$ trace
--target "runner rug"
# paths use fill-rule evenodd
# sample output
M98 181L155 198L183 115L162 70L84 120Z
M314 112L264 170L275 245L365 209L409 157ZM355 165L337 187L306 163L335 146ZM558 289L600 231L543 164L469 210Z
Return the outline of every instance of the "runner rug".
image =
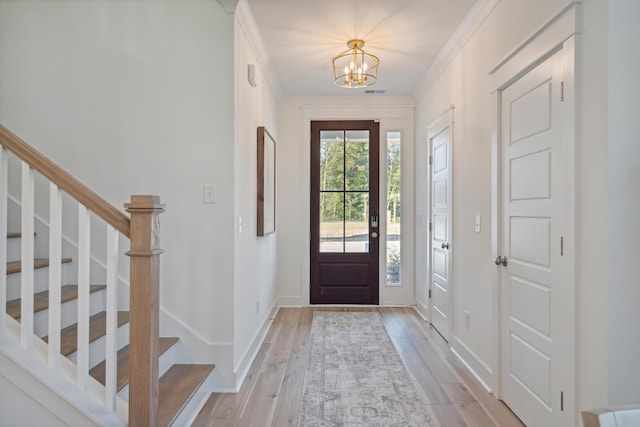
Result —
M306 371L301 413L299 426L318 426L435 426L430 416L385 329L380 314L376 312L315 312L312 326L309 356Z

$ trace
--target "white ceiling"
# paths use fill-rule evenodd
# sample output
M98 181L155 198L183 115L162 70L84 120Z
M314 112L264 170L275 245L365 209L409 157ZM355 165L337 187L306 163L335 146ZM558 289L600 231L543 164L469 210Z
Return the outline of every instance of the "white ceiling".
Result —
M362 95L365 89L345 89L336 87L333 81L332 58L347 49L346 41L356 38L365 40L365 51L380 57L378 81L367 89L386 90L386 95L413 95L420 81L439 53L474 5L475 0L248 0L249 4L267 51L275 78L279 80L282 96L344 95Z

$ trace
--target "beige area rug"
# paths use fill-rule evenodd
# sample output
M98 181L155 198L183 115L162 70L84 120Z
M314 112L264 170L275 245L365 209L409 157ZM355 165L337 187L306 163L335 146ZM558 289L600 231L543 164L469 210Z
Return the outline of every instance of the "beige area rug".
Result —
M315 312L312 325L310 349L306 373L299 426L431 426L435 424L430 416L385 329L380 314L376 312L321 312Z

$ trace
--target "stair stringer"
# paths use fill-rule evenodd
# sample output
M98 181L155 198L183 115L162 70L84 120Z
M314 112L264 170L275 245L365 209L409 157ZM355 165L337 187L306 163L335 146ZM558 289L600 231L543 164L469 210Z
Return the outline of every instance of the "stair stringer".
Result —
M31 399L33 411L21 411L20 422L25 425L38 425L39 419L30 419L30 415L36 418L38 410L43 408L60 419L62 424L71 425L125 426L128 418L128 404L117 397L115 412L110 412L106 409L102 398L106 388L89 376L89 391L82 391L76 385L76 365L61 355L60 359L60 368L55 370L50 368L47 362L48 345L34 334L33 341L33 349L29 352L19 343L20 323L6 314L7 327L0 334L0 376L12 386L20 390ZM13 413L8 410L2 413Z

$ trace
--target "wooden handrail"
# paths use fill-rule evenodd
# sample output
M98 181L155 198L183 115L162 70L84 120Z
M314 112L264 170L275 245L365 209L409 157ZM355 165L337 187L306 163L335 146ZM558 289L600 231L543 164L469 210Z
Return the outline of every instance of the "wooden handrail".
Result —
M110 204L64 170L55 164L6 128L0 124L0 144L61 189L86 207L124 235L130 238L130 220L126 215Z

